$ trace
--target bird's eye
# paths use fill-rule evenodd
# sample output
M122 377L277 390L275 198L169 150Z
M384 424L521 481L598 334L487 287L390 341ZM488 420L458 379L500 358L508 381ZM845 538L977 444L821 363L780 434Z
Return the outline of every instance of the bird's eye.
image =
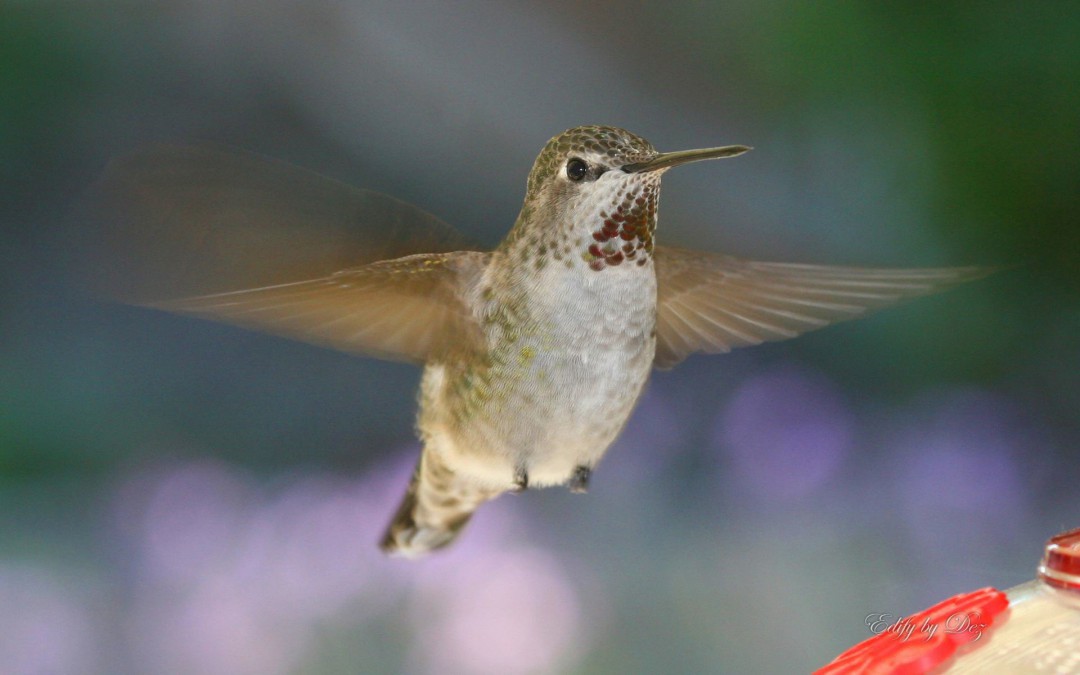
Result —
M576 158L572 158L567 162L566 169L566 174L569 179L574 182L579 182L585 178L588 172L588 166L583 160Z

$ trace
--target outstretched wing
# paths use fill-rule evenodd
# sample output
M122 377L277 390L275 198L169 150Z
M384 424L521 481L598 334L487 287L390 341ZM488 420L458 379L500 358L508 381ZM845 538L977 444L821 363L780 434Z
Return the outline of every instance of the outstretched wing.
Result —
M112 162L82 202L73 220L74 277L105 298L228 322L356 353L398 360L422 361L452 348L468 348L476 332L474 322L462 306L456 289L470 282L486 258L451 227L422 210L382 194L361 190L292 166L241 152L201 147L153 146Z
M693 352L720 353L738 347L791 338L814 329L853 318L904 299L934 292L990 273L986 268L968 267L925 269L881 269L756 262L719 254L658 246L655 252L658 293L656 368L671 368Z
M382 194L355 188L307 170L240 151L211 148L156 145L112 161L82 201L73 218L76 268L79 278L94 291L113 300L140 302L267 286L324 277L345 269L419 253L438 253L477 248L447 224L416 207Z
M463 301L467 288L480 276L490 254L472 252L421 254L345 270L320 279L150 304L164 310L213 319L358 354L421 363L429 359L441 359L452 353L479 349L482 339L478 324Z

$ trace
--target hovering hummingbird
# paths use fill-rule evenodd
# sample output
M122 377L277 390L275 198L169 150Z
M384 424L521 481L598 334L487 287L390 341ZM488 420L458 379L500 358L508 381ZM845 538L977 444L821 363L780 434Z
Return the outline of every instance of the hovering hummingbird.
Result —
M748 261L725 255L655 244L661 176L668 170L689 162L734 157L751 149L740 145L662 153L641 137L614 126L582 126L565 131L547 142L529 173L524 204L507 237L491 252L466 245L452 229L414 206L251 156L194 148L157 148L113 162L95 196L103 218L106 248L127 251L126 261L104 269L115 297L170 311L228 322L360 354L423 364L417 427L424 446L406 493L380 544L386 552L413 558L452 543L479 505L507 491L561 484L583 493L598 462L626 424L653 369L669 369L694 352L719 353L738 347L789 338L903 300L984 275L983 268L873 269Z

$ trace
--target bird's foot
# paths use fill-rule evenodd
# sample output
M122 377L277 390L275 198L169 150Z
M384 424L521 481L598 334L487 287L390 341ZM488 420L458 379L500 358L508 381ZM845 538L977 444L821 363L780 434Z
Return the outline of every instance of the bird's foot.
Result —
M528 489L529 479L527 471L524 467L519 467L515 472L513 479L513 487L511 493L518 494Z
M575 468L569 483L569 490L574 493L586 493L588 489L588 485L591 477L592 469L586 466L582 465Z

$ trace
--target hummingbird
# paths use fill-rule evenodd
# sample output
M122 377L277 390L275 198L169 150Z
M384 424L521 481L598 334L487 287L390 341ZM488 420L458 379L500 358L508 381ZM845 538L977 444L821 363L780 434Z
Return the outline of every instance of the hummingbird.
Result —
M640 136L613 126L580 126L549 139L529 171L523 207L506 237L492 251L469 245L452 228L414 206L257 157L202 148L157 147L114 162L101 180L94 200L103 216L106 248L127 252L124 263L104 266L115 296L157 285L157 298L127 298L128 302L260 330L358 354L421 364L417 424L422 450L404 496L380 543L384 552L414 559L454 542L477 508L504 493L560 484L584 493L598 464L628 421L654 368L668 370L695 352L712 353L788 338L985 275L984 267L882 269L752 261L715 253L656 244L661 177L670 169L693 162L736 157L751 149L743 144L664 153ZM174 295L184 284L201 292ZM177 272L163 281L168 266Z

